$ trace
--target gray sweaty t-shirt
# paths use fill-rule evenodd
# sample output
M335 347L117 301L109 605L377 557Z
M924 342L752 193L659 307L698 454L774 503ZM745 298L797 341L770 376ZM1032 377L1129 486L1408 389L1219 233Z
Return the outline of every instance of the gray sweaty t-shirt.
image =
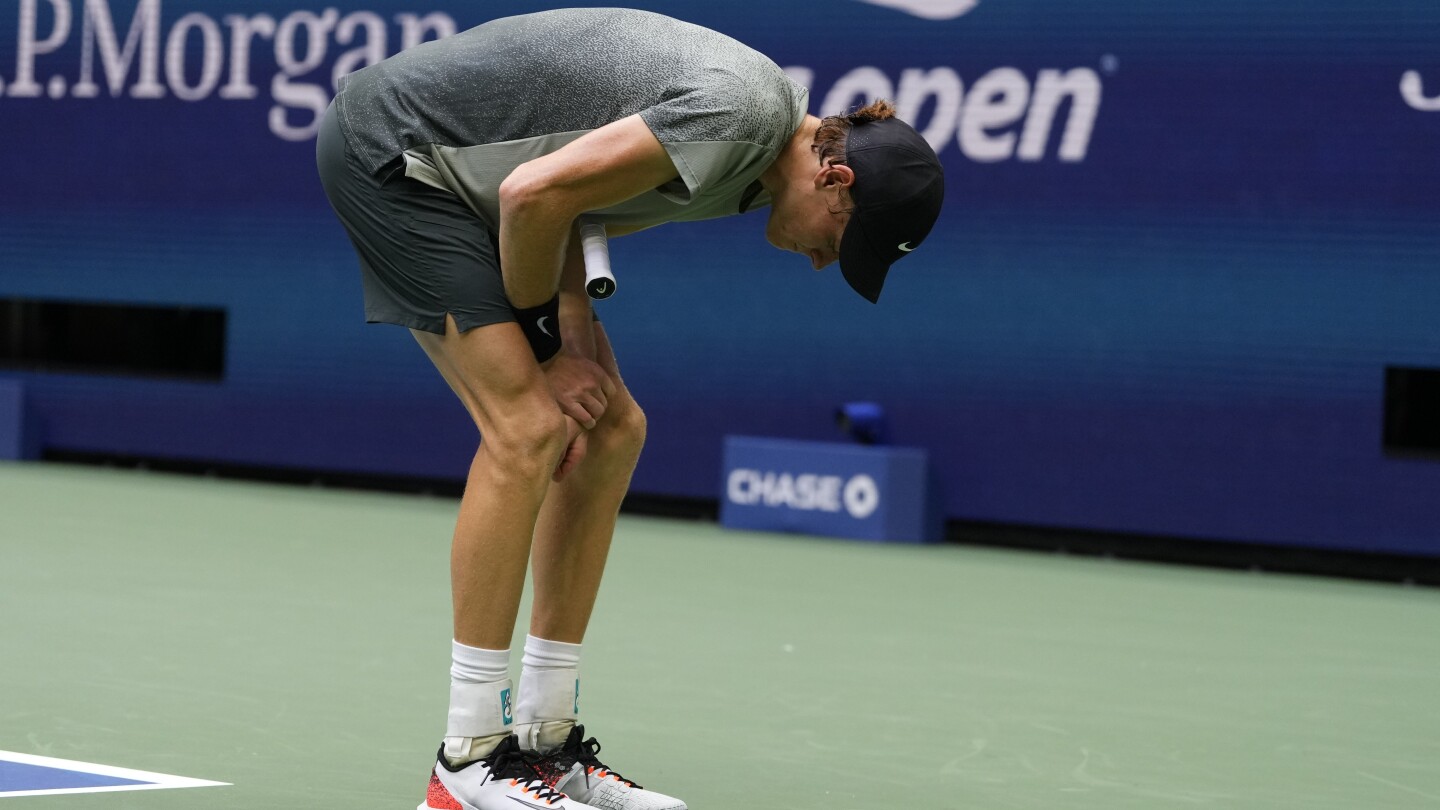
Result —
M666 222L727 216L769 202L755 182L801 125L807 108L807 89L789 79L772 60L725 35L654 13L622 9L565 9L498 19L443 40L422 44L343 78L336 101L342 132L364 168L373 173L403 154L408 176L456 194L493 229L498 227L498 187L519 164L556 150L596 128L639 113L672 159L679 179L624 203L590 214L606 224L645 227Z

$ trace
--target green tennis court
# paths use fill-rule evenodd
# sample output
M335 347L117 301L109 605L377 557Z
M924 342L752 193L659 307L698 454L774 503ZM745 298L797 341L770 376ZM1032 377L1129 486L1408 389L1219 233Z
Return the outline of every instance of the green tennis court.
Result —
M712 524L626 516L622 521L585 653L583 719L605 745L605 758L628 776L688 800L694 810L941 808L1418 808L1440 806L1440 590L1192 569L956 546L896 547L801 537L728 532ZM449 499L292 487L48 464L0 464L0 749L234 783L224 787L11 799L16 808L412 808L421 798L445 716L449 657L448 544L457 504Z

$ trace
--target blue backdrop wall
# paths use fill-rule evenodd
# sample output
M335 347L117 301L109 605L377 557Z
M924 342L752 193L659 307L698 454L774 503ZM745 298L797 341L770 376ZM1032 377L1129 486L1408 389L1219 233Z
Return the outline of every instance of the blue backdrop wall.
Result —
M836 404L866 398L888 407L894 441L932 451L950 518L1440 555L1440 463L1385 456L1380 442L1385 365L1439 366L1440 7L1431 0L1162 3L1145 0L859 0L693 3L656 1L637 4L724 31L762 50L811 87L812 112L825 113L885 95L931 140L947 167L948 209L926 248L898 267L879 307L858 299L833 270L820 274L763 242L763 214L659 229L612 243L622 293L599 305L629 383L650 415L651 440L633 487L643 493L716 497L723 433L831 439ZM403 329L362 325L356 263L313 174L313 130L338 75L424 39L542 6L538 3L365 0L327 6L259 0L10 0L0 7L0 297L223 307L228 312L226 373L218 384L19 371L49 448L390 474L462 477L476 439L466 417Z

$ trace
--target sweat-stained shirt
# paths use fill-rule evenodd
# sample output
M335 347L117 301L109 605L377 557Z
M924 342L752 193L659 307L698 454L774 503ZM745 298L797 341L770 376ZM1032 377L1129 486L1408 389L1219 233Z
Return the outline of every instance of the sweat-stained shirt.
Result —
M764 55L720 33L654 13L623 9L564 9L498 19L442 40L424 43L342 78L335 104L346 140L366 171L374 173L403 155L406 175L455 194L494 230L499 230L498 186L518 165L558 149L590 131L638 113L670 155L679 179L590 216L608 224L647 227L665 222L721 217L769 203L757 180L800 126L807 110L807 92Z

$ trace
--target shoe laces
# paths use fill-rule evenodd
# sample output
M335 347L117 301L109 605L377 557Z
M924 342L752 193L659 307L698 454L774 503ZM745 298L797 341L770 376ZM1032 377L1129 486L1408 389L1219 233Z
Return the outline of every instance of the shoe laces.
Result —
M520 787L522 794L530 795L549 804L566 798L566 794L547 785L538 768L538 756L515 748L506 747L497 750L489 762L488 780L508 779L511 785Z
M613 778L632 788L641 789L641 786L625 778L615 771L604 765L598 758L598 754L601 749L601 745L596 738L592 737L578 744L576 752L576 761L585 766L587 775L602 779L607 778Z

